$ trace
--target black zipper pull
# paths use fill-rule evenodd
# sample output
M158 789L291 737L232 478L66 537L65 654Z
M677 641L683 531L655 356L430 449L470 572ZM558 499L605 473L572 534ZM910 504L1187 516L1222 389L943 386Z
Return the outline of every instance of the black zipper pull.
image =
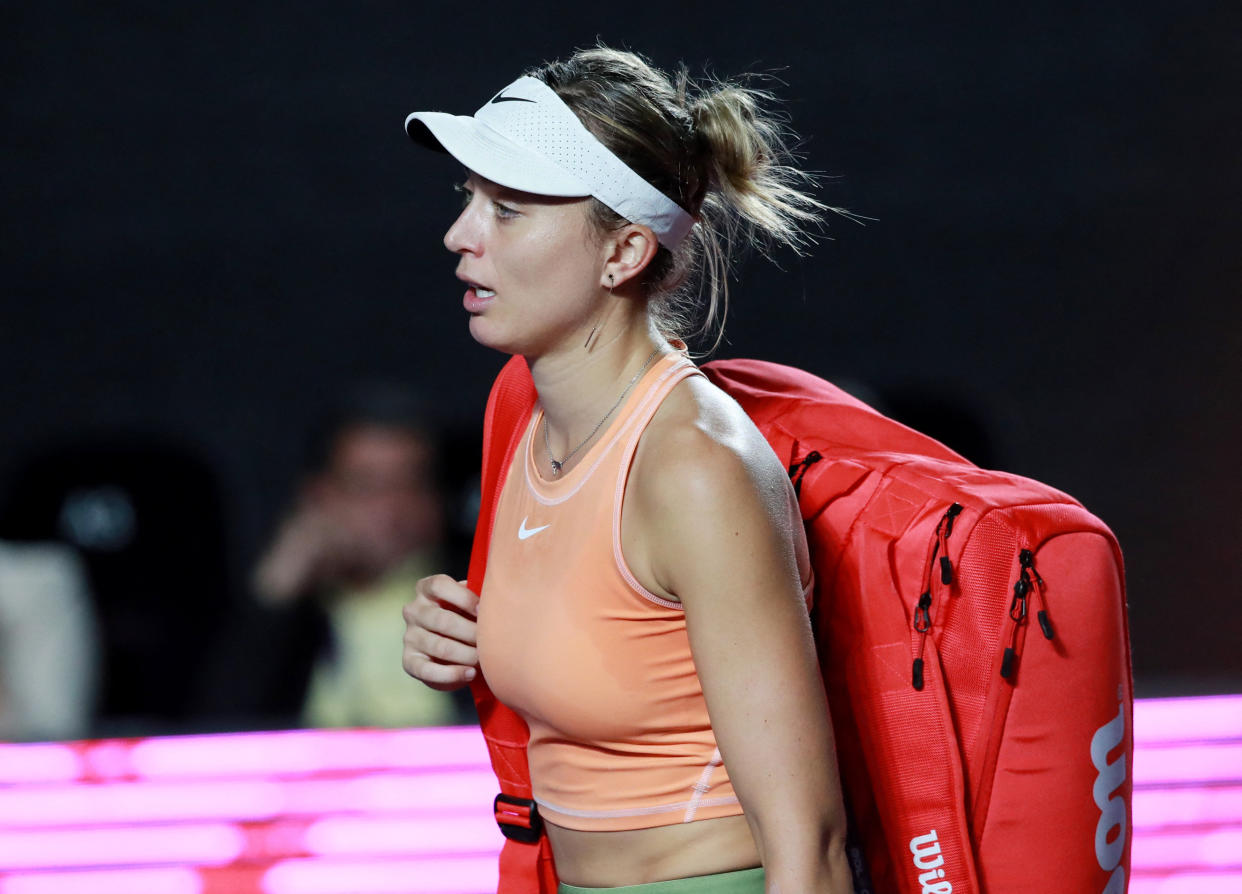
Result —
M1013 660L1016 656L1012 646L1005 646L1005 655L1001 657L1001 676L1008 680L1013 674Z
M947 540L951 534L954 520L963 510L963 506L955 501L945 513L937 527L938 544L941 582L946 586L953 584L953 570L952 563L948 555Z
M951 535L953 523L956 517L962 513L964 507L960 504L955 502L949 508L944 518L945 524L944 536L946 539Z
M1015 650L1012 646L1006 646L1004 650L1000 675L1006 679L1010 679L1013 673L1013 669L1016 655Z
M930 609L932 599L930 590L924 592L919 598L914 615L914 630L920 634L918 656L913 660L912 675L912 686L917 691L922 691L924 684L924 661L923 654L926 634L931 628Z
M1004 650L1000 674L1004 679L1010 679L1013 675L1016 658L1016 641L1018 629L1027 617L1027 600L1030 587L1030 582L1025 570L1014 585L1013 596L1009 610L1009 616L1011 620L1011 627L1009 641Z
M913 661L912 672L912 686L917 691L924 689L924 653L926 637L931 628L930 608L932 603L931 589L933 584L930 578L931 570L938 566L940 570L939 578L942 585L948 588L953 582L953 570L951 561L948 556L947 539L952 530L953 521L963 510L962 504L954 502L948 509L936 525L929 562L929 572L928 589L920 595L914 611L913 628L919 635L919 642L917 654Z
M1034 592L1040 606L1037 612L1037 619L1042 633L1047 640L1052 640L1054 636L1054 630L1046 610L1046 601L1043 595L1044 581L1034 566L1034 559L1032 551L1028 549L1022 549L1019 555L1020 564L1023 569L1023 576L1026 577L1027 573L1033 575L1034 581L1033 585L1028 581Z
M1014 622L1020 624L1027 617L1027 599L1031 586L1029 579L1024 572L1014 586L1014 594L1009 611L1009 615Z
M804 457L800 461L789 466L788 470L788 474L794 486L795 494L800 496L800 491L802 480L810 466L820 461L823 457L819 451L813 450Z

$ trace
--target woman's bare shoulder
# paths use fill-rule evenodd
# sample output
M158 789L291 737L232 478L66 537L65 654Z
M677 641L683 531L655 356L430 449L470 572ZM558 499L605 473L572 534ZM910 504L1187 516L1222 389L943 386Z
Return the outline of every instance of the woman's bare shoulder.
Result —
M650 505L661 505L671 500L724 509L737 501L757 507L773 501L772 506L785 507L788 478L769 445L747 415L733 399L702 377L695 376L682 383L668 396L642 436L632 473L640 497Z
M631 553L655 587L688 605L697 598L718 603L739 586L801 599L802 582L809 579L809 567L795 498L786 472L759 431L734 400L702 379L691 379L669 396L642 436L626 490L626 513L638 533Z

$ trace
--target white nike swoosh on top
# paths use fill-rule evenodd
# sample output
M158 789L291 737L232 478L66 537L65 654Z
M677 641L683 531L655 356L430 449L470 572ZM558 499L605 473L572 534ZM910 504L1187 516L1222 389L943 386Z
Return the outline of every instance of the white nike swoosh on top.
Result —
M524 518L519 527L518 536L520 540L525 540L551 526L549 524L534 528L527 528L526 525L527 518Z

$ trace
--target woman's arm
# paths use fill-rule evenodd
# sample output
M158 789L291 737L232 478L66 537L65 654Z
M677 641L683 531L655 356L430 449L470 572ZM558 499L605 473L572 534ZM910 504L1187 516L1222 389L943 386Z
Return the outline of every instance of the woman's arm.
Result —
M634 571L683 603L693 655L720 750L748 819L766 872L768 892L846 894L852 890L844 849L845 821L831 726L800 580L810 574L804 535L789 479L759 432L732 402L712 395L699 382L693 412L655 421L643 438L631 479L622 531L642 566Z

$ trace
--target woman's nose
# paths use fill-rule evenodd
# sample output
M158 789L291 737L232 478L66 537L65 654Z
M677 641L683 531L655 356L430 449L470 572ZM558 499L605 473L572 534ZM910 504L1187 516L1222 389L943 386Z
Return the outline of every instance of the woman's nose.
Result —
M444 244L449 251L459 254L466 253L478 253L478 245L477 226L473 225L471 207L467 206L461 212L444 236Z

